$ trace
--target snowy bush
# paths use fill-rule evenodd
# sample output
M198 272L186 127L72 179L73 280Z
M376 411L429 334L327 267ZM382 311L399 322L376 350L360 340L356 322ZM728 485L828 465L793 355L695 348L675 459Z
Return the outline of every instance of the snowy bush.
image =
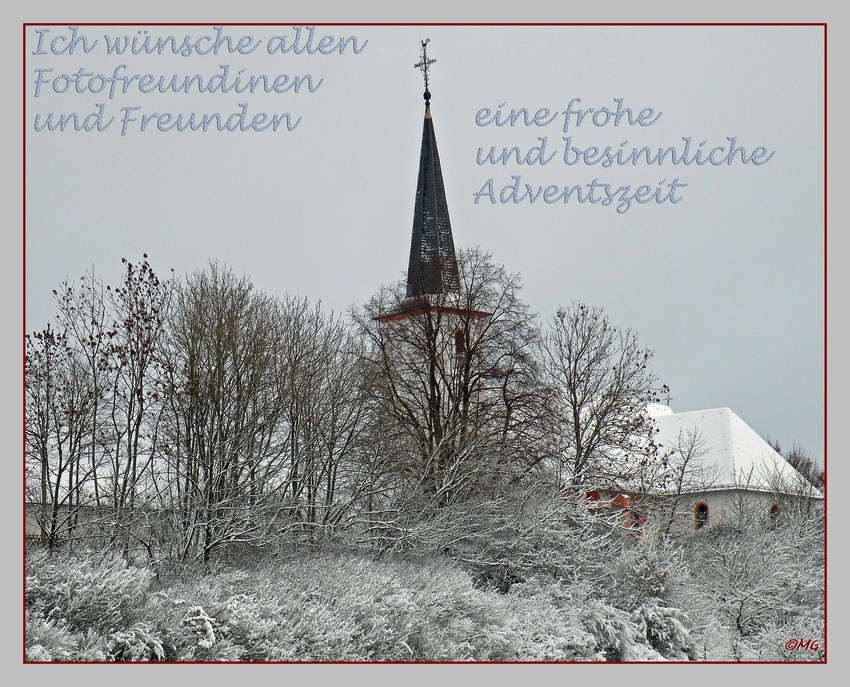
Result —
M73 634L68 628L66 622L47 619L40 617L32 618L28 617L26 625L26 655L28 661L69 661L75 659L79 642L79 637Z
M240 592L226 599L218 616L220 622L226 625L228 637L233 643L245 648L239 660L248 661L268 661L274 653L275 642L280 630L278 618L282 609L278 602L258 599L256 594L247 595Z
M611 557L612 586L608 594L609 599L617 605L627 610L634 610L648 603L669 602L675 595L689 580L681 549L668 539L658 539L648 536L635 540L626 541L624 545L617 547L617 555Z
M127 627L138 619L139 608L143 606L152 573L141 568L129 567L119 556L106 556L100 559L78 557L68 554L52 554L41 551L27 556L26 602L28 609L37 614L66 621L70 629L77 631L92 629L107 633Z
M52 661L104 661L115 660L106 638L93 629L89 629L82 633L73 633L64 620L45 619L41 617L32 617L28 614L26 626L26 653L27 661L39 662Z
M814 523L802 521L783 527L766 529L749 525L737 530L718 530L691 542L689 554L694 580L709 611L729 630L730 660L763 660L759 638L772 628L810 622L816 635L821 635L823 612L822 534Z
M111 659L118 661L160 661L164 659L165 655L161 640L155 635L151 626L141 621L128 630L115 632L111 635L108 645Z
M357 555L314 554L258 569L251 575L237 570L174 581L169 589L150 594L138 611L141 619L100 636L93 628L86 638L62 620L39 618L28 631L29 660L208 661L359 661L592 660L616 645L618 657L626 648L614 621L595 622L560 584L537 589L517 584L518 593L507 595L475 588L470 575L445 559L371 559ZM72 577L81 577L79 564L70 567Z
M413 561L401 563L402 581L411 592L419 612L415 615L406 641L412 647L412 658L425 657L429 660L506 660L515 656L513 635L505 629L504 602L497 593L483 591L475 588L469 575L447 561L439 559L425 563Z
M518 660L535 661L592 661L597 652L596 639L580 621L578 608L571 595L570 588L556 581L542 582L536 578L531 578L526 583L513 585L506 599L509 613L508 624L516 636L516 656Z
M664 606L659 600L653 599L643 604L631 613L631 619L636 625L640 634L652 648L666 658L676 660L688 660L692 647L690 634L684 623L687 619L679 609Z
M227 630L219 625L214 617L209 616L202 606L194 606L189 608L181 622L182 634L185 641L176 659L186 661L235 661L240 659L244 649L226 638Z
M152 588L150 573L124 564L119 558L31 555L27 563L27 661L656 661L663 660L778 661L822 660L823 651L784 651L784 642L793 637L818 639L823 635L822 606L809 602L815 591L803 585L811 563L800 563L790 578L782 566L765 568L773 585L785 580L797 580L781 597L764 596L747 602L754 609L746 634L730 619L731 603L763 588L757 578L749 576L751 558L733 547L741 541L722 541L728 534L691 543L689 556L637 541L615 542L592 563L588 552L571 567L562 554L542 553L546 569L525 568L524 577L504 591L476 586L473 572L449 557L384 555L376 558L359 553L306 550L244 569L220 567L203 574L187 569ZM731 596L732 582L716 574L719 569L729 574L740 569L738 596ZM776 541L761 538L758 556L769 555ZM688 573L695 560L704 567ZM661 591L666 598L650 596L652 590Z
M664 656L646 639L638 622L626 612L594 597L592 586L585 584L569 584L561 580L546 580L533 579L526 583L513 586L508 598L512 609L511 624L521 640L518 650L519 660L550 661L647 661L664 660Z
M819 662L824 660L825 648L823 637L823 622L821 617L798 617L787 623L778 623L767 627L757 636L753 640L751 647L757 658L753 660L779 662ZM788 645L789 640L796 641L803 640L804 644Z
M588 599L584 604L580 617L583 626L594 638L599 658L610 661L631 660L632 650L635 644L636 628L626 613L601 601Z

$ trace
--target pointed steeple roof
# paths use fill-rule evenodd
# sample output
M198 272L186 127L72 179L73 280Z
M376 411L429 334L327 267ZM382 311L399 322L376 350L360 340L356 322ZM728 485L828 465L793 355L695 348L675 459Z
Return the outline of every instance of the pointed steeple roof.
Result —
M407 282L405 299L393 308L378 315L375 319L384 323L418 316L426 313L437 312L477 319L488 317L491 313L467 308L455 298L432 299L428 297L449 294L458 295L460 291L460 280L445 191L430 106L430 95L428 79L428 67L436 60L427 58L427 40L422 43L422 60L415 66L423 70L425 85L425 112Z
M420 65L425 76L425 110L409 264L407 279L407 298L415 298L425 295L459 291L459 276L445 190L430 107L430 92L428 88L428 65L434 61L427 58L427 44L423 41L423 57Z

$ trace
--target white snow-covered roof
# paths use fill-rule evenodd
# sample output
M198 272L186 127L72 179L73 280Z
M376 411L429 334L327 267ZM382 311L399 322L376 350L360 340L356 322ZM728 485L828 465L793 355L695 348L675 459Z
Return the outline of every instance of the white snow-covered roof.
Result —
M698 454L689 467L690 476L688 490L711 490L735 488L745 488L750 490L789 493L808 493L813 496L821 496L783 457L729 408L721 408L679 413L672 412L668 407L652 404L647 410L658 430L654 440L665 450L676 450L682 440L695 433L700 444Z
M657 403L651 403L647 405L647 413L651 418L655 418L664 415L673 415L674 411L668 406Z

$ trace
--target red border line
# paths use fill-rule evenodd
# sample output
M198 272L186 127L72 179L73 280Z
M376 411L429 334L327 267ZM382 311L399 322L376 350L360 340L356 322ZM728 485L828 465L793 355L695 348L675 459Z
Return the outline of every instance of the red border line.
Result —
M305 26L407 27L416 26L451 27L725 27L822 27L824 44L823 69L824 140L823 145L824 161L823 176L824 242L823 257L824 273L823 282L824 352L823 381L824 420L823 469L827 474L827 403L828 366L827 319L827 299L828 183L827 174L828 78L827 22L631 22L621 23L599 22L557 23L533 22L514 23L386 22L297 22L293 24L276 22L26 22L22 26L22 170L23 174L22 195L22 331L26 335L26 245L27 205L26 201L27 177L26 154L27 129L26 104L26 67L27 61L26 46L27 28L34 26L171 26L284 27L292 25ZM26 363L26 342L22 336L21 351L22 366L21 370L23 457L21 469L22 503L22 608L23 632L21 638L23 664L34 665L26 660ZM828 485L824 485L824 598L823 661L813 665L827 662L827 522L827 497ZM296 661L291 664L353 665L350 661ZM691 665L730 664L735 662L721 661L701 661L697 662L681 662ZM743 664L771 665L789 665L778 661L744 661ZM506 662L480 661L475 664L532 664L541 662ZM624 661L609 665L658 665L653 663ZM101 662L80 661L74 664L109 665ZM458 664L458 662L434 661L423 664ZM388 661L379 663L409 665L412 663ZM182 666L185 662L165 662ZM279 664L282 662L265 662L269 664ZM247 662L234 662L236 666Z

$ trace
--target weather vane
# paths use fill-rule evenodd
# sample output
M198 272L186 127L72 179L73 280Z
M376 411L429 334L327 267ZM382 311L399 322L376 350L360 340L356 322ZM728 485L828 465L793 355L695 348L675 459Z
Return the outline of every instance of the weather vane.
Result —
M429 103L431 95L429 89L429 82L428 73L430 65L436 62L436 59L429 59L427 56L427 46L431 39L427 39L421 42L422 52L422 56L419 62L414 66L423 72L424 79L425 91L423 96L426 102L426 106Z

